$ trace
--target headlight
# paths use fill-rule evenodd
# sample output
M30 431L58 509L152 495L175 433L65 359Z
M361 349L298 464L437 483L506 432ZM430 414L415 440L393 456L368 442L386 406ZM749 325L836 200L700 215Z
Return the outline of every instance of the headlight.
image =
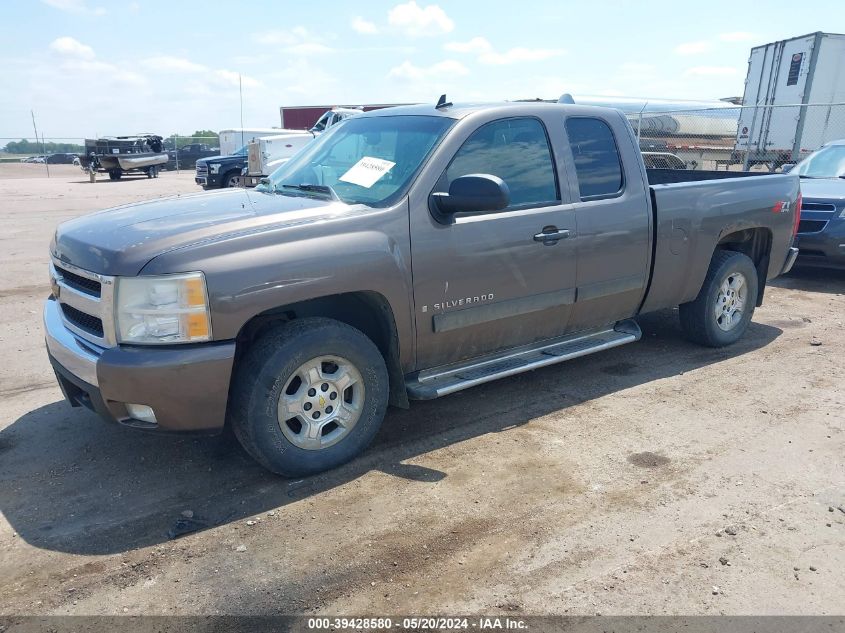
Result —
M211 327L205 279L201 272L156 276L123 277L117 280L115 312L117 337L119 343L154 344L168 344L206 341L211 339Z
M216 174L219 172L221 165L218 163L211 163L209 167L209 172L212 174Z

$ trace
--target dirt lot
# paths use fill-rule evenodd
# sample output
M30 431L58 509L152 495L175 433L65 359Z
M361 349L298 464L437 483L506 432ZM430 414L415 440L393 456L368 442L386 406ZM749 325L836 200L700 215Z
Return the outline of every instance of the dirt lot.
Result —
M845 451L845 275L810 271L776 281L743 342L726 350L705 350L682 341L673 311L641 317L645 336L639 343L389 413L381 434L365 456L334 472L297 482L264 473L228 437L200 439L152 436L108 424L63 402L44 353L39 310L47 292L47 246L56 223L107 206L195 190L190 173L164 173L160 179L89 183L75 168L56 169L53 178L23 179L22 165L0 166L0 355L0 614L436 613L575 614L842 614L845 579ZM206 530L170 541L167 532L185 511L210 525Z

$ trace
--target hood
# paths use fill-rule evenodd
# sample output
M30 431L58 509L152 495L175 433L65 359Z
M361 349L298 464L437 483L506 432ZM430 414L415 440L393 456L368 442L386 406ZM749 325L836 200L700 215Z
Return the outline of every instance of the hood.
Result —
M304 197L296 197L234 188L221 191L178 196L127 205L95 213L62 223L57 229L50 252L60 260L99 274L134 276L153 258L168 251L198 243L267 227L299 224L348 210L348 206L340 202Z
M220 155L214 156L197 159L196 163L233 163L242 162L246 161L246 156L238 155L229 155L225 156Z
M800 186L802 197L806 200L810 199L817 200L841 201L845 200L845 179L841 178L820 178L816 179L806 178L802 178L800 182Z

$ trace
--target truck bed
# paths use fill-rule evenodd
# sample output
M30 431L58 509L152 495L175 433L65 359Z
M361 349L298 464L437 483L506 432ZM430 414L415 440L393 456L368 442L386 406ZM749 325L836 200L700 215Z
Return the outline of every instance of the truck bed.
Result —
M790 247L795 209L787 206L782 210L782 202L797 199L800 179L795 174L772 174L758 172L703 171L655 169L647 170L651 200L654 237L651 281L641 311L646 312L669 307L693 300L701 287L713 252L730 235L750 230L760 230L760 239L770 245L770 252L782 255ZM778 275L784 261L769 261L767 270L759 270L761 281Z
M655 185L679 183L684 182L697 182L711 180L717 180L772 175L768 172L763 172L715 170L696 170L674 169L646 169L647 176L649 185Z

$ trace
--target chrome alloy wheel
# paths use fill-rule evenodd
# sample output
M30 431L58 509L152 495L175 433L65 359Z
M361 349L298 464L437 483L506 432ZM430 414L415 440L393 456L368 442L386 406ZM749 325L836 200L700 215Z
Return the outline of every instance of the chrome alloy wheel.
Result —
M747 283L744 275L740 273L731 273L723 282L718 292L714 308L716 323L722 331L730 331L739 324L745 311L747 296Z
M337 356L320 356L304 363L289 377L278 403L278 422L285 437L297 447L308 450L318 450L330 447L348 435L360 419L365 399L365 390L363 378L355 366L347 359Z

